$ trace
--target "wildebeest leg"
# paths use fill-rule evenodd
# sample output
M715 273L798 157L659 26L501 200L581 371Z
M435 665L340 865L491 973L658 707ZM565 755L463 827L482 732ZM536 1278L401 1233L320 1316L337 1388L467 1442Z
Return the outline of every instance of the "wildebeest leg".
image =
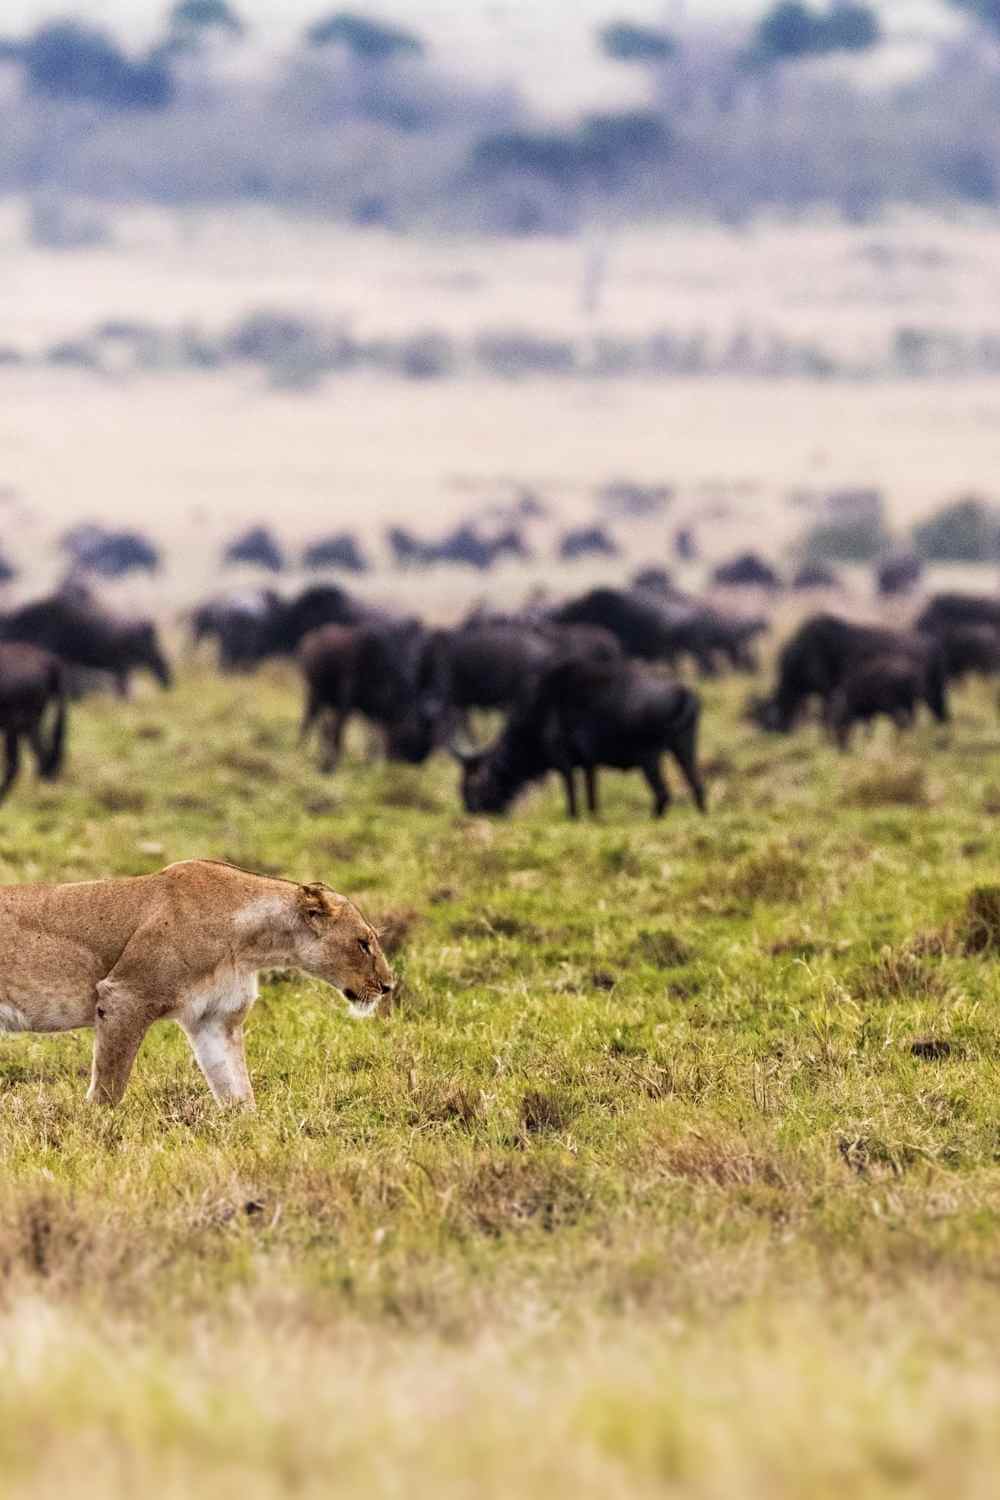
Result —
M20 763L19 733L15 730L7 730L5 736L5 748L6 762L4 778L0 790L0 802L6 797L18 774Z
M241 1104L253 1109L255 1100L245 1061L243 1026L243 1014L227 1017L213 1017L202 1021L196 1026L184 1029L199 1067L216 1101L221 1104Z
M325 721L322 728L324 751L320 768L326 772L333 772L336 768L340 758L345 727L349 715L336 710Z
M568 814L571 819L577 819L579 815L574 770L571 766L566 768L560 768L560 774L563 779L566 793Z
M45 769L48 761L48 756L42 735L40 721L36 720L26 732L29 744L37 763L39 775L43 777L46 773Z
M310 688L305 702L299 735L299 745L303 744L307 738L313 726L322 706L319 694L314 690Z
M671 794L660 764L659 757L655 757L643 764L641 768L644 776L654 796L654 804L653 817L658 818L663 816L671 801Z
M588 764L584 769L588 810L591 815L598 815L598 796L597 767Z
M127 700L131 697L130 690L130 676L128 670L126 670L116 673L114 678L116 694L121 700Z
M698 767L696 750L698 724L696 720L680 732L671 748L674 757L690 789L699 810L704 813L707 808L707 800L703 781Z

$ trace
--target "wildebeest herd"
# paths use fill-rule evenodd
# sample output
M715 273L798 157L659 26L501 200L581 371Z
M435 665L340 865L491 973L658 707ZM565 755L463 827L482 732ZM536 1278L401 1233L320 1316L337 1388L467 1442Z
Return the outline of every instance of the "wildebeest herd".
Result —
M271 657L295 660L304 685L300 740L319 737L322 767L332 772L342 752L345 726L357 714L375 728L387 757L419 765L440 749L460 762L462 799L469 812L504 812L525 787L554 771L563 779L570 816L579 813L576 773L582 771L588 810L597 811L600 767L640 771L650 788L656 817L670 804L662 759L674 759L700 810L707 804L698 758L699 694L684 677L758 671L756 645L770 624L762 614L738 614L674 588L663 570L648 567L626 587L597 587L562 602L536 601L515 615L477 609L456 626L442 629L371 605L337 583L317 583L287 597L270 587L241 587L207 601L189 616L192 645L213 642L220 671L249 673ZM828 613L811 614L779 650L771 693L749 699L747 716L762 730L789 734L819 709L820 722L838 745L847 749L855 725L883 716L905 729L923 704L942 724L948 720L948 685L970 673L1000 673L1000 598L941 593L931 598L908 630L859 623ZM146 670L166 689L173 675L154 622L109 614L75 573L58 592L0 615L0 729L5 737L6 767L0 797L5 796L19 771L21 739L27 740L44 778L55 778L63 765L68 700L102 678L127 697L133 673ZM483 710L506 716L492 745L475 745L470 716ZM120 552L134 541L125 534L104 534ZM81 551L96 540L77 535Z

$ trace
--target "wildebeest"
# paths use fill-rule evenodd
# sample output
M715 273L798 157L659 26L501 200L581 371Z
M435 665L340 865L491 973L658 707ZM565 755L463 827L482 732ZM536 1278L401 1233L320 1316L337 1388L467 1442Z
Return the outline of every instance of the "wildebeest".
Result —
M300 738L303 742L317 722L324 719L325 768L334 769L340 756L344 731L351 715L359 713L384 732L388 757L420 764L433 749L432 724L415 712L417 667L424 630L414 618L375 626L326 625L305 635L297 654L305 683L306 695Z
M276 622L284 603L274 590L253 588L236 591L209 601L197 608L191 617L192 635L196 645L207 639L215 639L217 643L219 668L225 672L246 671L257 665L271 653L275 646Z
M387 533L387 540L398 565L428 567L438 563L465 565L481 571L488 571L499 558L506 556L529 561L531 554L518 525L510 525L495 533L486 534L476 525L466 523L458 526L438 541L425 541L402 527L393 527Z
M531 694L518 706L493 746L473 753L452 747L462 766L462 796L467 811L474 813L503 813L526 786L555 770L564 780L569 817L578 817L575 772L584 771L588 811L598 811L597 778L599 767L641 771L654 795L653 816L661 817L672 799L660 764L663 753L672 753L702 812L706 807L705 790L696 759L700 701L692 689L666 680L649 668L634 663L567 658L542 674Z
M877 564L875 572L878 593L884 596L896 595L912 591L920 581L923 571L923 565L920 559L912 554L901 554L886 558Z
M63 550L68 552L77 568L107 578L119 578L135 570L157 571L160 561L158 550L141 533L130 531L110 531L95 524L82 524L71 529L62 539Z
M559 543L558 554L563 560L571 561L582 557L593 556L616 557L620 555L620 549L617 543L607 530L601 526L590 526L570 530L563 535Z
M754 553L746 552L715 568L712 575L712 582L718 586L731 587L757 587L769 590L776 590L782 587L782 580L774 568Z
M780 654L777 686L771 698L756 705L752 714L761 727L787 733L793 728L813 697L820 698L828 722L831 700L841 685L860 665L883 656L915 662L921 681L920 697L940 722L948 721L945 662L939 643L930 636L857 624L826 613L808 618L787 641Z
M859 722L871 723L877 717L887 717L901 729L909 728L913 722L918 702L924 697L924 669L913 656L877 656L858 663L847 675L830 698L828 718L830 728L841 750L847 750L853 726Z
M840 581L835 571L826 564L819 561L807 561L800 566L792 578L791 586L793 590L804 591L823 588L840 588Z
M658 566L650 566L637 571L632 577L630 586L634 589L641 589L659 595L667 597L675 597L678 592L675 588L671 576L665 568Z
M974 625L991 627L1000 633L1000 599L989 596L954 593L943 593L932 596L916 620L914 629L927 633L938 633L947 628Z
M456 629L431 632L424 643L419 669L418 696L422 716L438 726L439 739L455 721L462 723L470 710L509 710L530 691L538 677L555 662L569 656L601 661L620 658L621 650L613 634L588 624L567 627L549 622L513 621L501 624L474 622Z
M276 573L282 571L285 566L284 552L269 530L261 525L252 528L234 540L224 549L223 565L248 564L258 566Z
M150 620L116 617L67 594L57 594L30 603L13 612L0 617L0 640L26 642L50 651L69 666L111 674L120 697L128 696L132 671L148 669L164 689L171 685L172 675L154 624Z
M626 655L646 660L660 660L674 666L682 655L691 657L705 676L715 675L719 657L736 670L754 670L752 640L768 627L766 620L733 618L695 600L663 598L648 590L597 588L565 604L551 615L558 623L598 625L616 635Z
M355 536L348 532L342 532L316 541L307 548L303 556L303 567L314 570L334 568L356 573L366 573L370 566Z
M994 676L1000 673L1000 631L986 624L974 625L949 626L936 633L934 638L939 642L943 654L947 680L959 682L969 675Z
M62 662L50 652L29 644L0 642L0 732L4 736L5 770L0 789L0 802L7 796L19 772L21 739L26 737L37 762L39 775L46 780L55 779L62 768L67 720L67 696L66 671ZM47 739L44 726L46 715L52 704L55 710Z

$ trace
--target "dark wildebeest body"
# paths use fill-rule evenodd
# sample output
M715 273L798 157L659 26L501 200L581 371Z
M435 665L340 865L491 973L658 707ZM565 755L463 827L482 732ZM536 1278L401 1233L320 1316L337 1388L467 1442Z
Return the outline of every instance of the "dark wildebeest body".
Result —
M355 536L347 531L317 541L307 548L303 557L303 567L310 569L336 568L356 573L366 573L369 569L369 564Z
M275 591L267 589L247 589L212 600L198 608L192 616L192 632L195 645L206 639L216 639L219 668L225 672L247 671L271 654L275 646L276 622L284 603Z
M0 788L0 802L6 797L20 769L20 740L27 739L36 759L40 776L47 780L55 779L62 767L67 717L67 690L63 663L51 653L29 644L17 643L0 643L0 733L4 735L5 757L5 773ZM44 720L50 704L56 706L48 741L44 731Z
M654 795L654 816L660 817L670 803L670 793L661 768L662 754L669 752L676 759L701 811L705 811L705 791L696 760L700 702L693 690L668 681L649 668L627 661L595 662L569 658L555 664L541 676L530 696L515 710L494 746L472 754L454 750L463 767L462 794L467 812L501 814L527 785L556 770L564 780L569 816L578 816L575 771L583 769L589 812L597 812L597 775L599 767L642 771Z
M421 763L433 749L431 725L414 714L417 668L423 630L415 619L374 626L327 625L306 635L299 648L299 661L305 681L306 697L301 729L303 741L321 716L330 715L325 734L326 769L334 769L341 754L344 730L352 714L359 713L384 732L389 758Z
M871 723L878 717L888 717L900 729L912 727L917 705L924 695L924 670L913 657L883 656L860 662L844 679L831 698L828 717L831 730L841 750L847 750L853 726L859 722Z
M570 530L563 535L559 543L558 554L562 559L570 561L589 556L616 557L620 555L620 547L604 526L592 526Z
M1000 632L1000 600L989 596L944 593L933 596L915 622L915 629L924 633L938 634L945 629L968 626L988 626Z
M438 726L437 737L442 738L454 717L462 722L471 710L509 710L531 690L538 677L556 661L568 656L597 660L620 658L621 650L614 636L602 628L589 625L560 626L547 621L477 624L434 632L425 641L419 669L418 696L424 718Z
M127 531L114 532L95 525L84 524L76 527L66 534L62 542L63 549L71 555L77 567L107 578L119 578L134 570L156 571L160 561L158 550L140 533Z
M878 592L885 597L911 592L920 581L923 571L923 564L917 556L910 553L885 559L877 565L875 572Z
M738 556L727 562L716 567L711 580L717 585L727 587L759 587L768 590L776 590L782 586L781 578L768 563L752 552L748 552Z
M128 696L131 672L144 668L149 670L165 689L171 685L171 671L161 648L155 626L150 621L125 619L108 615L70 595L58 594L24 606L20 609L0 618L0 639L30 643L51 652L69 666L111 674L120 696Z
M839 589L841 585L837 574L827 564L817 561L802 563L793 578L791 584L792 590L801 591L824 588Z
M756 707L754 716L761 727L789 733L813 696L821 699L827 717L832 696L850 674L862 664L883 656L913 661L921 676L920 698L940 722L948 721L945 666L941 645L932 638L915 633L857 624L823 613L806 620L783 647L779 659L778 682L774 696Z
M960 681L969 675L992 676L1000 674L1000 631L988 625L970 625L949 626L936 633L944 658L946 675L949 681Z
M282 571L285 565L285 556L279 544L267 528L259 526L251 529L236 539L225 548L222 561L224 565L247 564L261 567L276 573Z
M699 602L661 597L648 590L627 590L597 588L555 610L551 619L560 624L586 624L599 626L615 635L626 655L645 660L661 660L673 666L681 656L690 656L704 676L716 675L719 656L736 670L754 670L752 640L767 627L761 619L743 620L728 616Z

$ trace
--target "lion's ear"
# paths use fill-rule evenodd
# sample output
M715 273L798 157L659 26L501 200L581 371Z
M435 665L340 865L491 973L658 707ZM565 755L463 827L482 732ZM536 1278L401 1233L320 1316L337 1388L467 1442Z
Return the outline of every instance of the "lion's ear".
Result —
M303 919L314 932L321 932L329 920L330 913L325 894L325 889L320 883L305 884L300 888L299 905Z

